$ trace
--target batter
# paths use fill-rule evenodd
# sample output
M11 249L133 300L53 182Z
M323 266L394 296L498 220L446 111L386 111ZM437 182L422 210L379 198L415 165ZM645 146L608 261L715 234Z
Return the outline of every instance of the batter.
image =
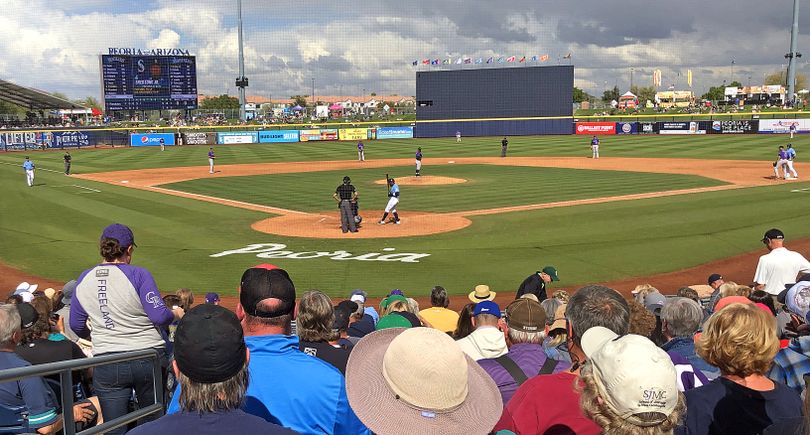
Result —
M416 177L421 177L420 173L422 164L422 156L421 147L417 147L419 148L415 154L415 173Z
M387 180L389 188L389 191L388 195L389 199L384 211L384 213L381 219L377 224L385 224L389 213L393 213L394 223L396 224L400 224L400 220L397 211L397 205L399 201L400 191L398 186L393 178L390 178Z

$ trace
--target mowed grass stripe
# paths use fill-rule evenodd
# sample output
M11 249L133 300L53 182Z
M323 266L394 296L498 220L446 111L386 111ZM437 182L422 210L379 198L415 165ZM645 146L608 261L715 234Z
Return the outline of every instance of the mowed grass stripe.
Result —
M401 186L401 210L451 212L572 200L723 185L720 181L695 176L632 172L480 165L442 165L425 167L425 175L437 175L467 179L468 183L436 186ZM344 175L349 175L358 189L362 209L380 209L387 201L386 186L374 184L375 180L383 179L386 171L394 178L411 174L412 167L398 167L387 170L377 169L320 172L202 179L164 185L165 188L270 206L310 212L330 211L334 205L331 195Z

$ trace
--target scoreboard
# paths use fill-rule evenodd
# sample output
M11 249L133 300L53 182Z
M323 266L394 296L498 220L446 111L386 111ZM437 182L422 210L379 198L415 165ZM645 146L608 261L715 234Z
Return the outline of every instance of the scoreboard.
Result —
M196 61L194 56L118 55L101 55L100 62L102 90L106 111L143 110L197 109L197 92Z

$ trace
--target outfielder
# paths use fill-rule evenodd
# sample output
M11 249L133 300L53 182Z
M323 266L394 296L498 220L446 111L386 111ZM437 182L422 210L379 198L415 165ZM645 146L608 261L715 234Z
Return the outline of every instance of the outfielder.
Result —
M27 155L23 164L22 165L26 174L27 180L27 184L30 188L33 186L35 173L35 166L34 164Z
M594 159L598 159L599 157L599 148L600 142L597 136L593 136L592 141L591 139L592 158Z
M796 152L792 145L788 143L786 152L787 156L786 165L787 163L787 168L790 174L793 178L797 179L798 175L794 168L793 162L794 162L796 156ZM788 175L786 172L785 176L788 177Z
M458 131L456 133L456 142L459 143L461 142L461 133L462 132Z
M362 162L363 161L365 161L364 150L364 144L361 142L363 141L359 141L357 145L358 156L358 160Z
M797 129L795 121L793 124L792 122L789 128L790 137L792 140Z
M214 151L212 147L210 147L209 150L208 154L209 170L209 174L214 174L214 162L216 157Z
M419 148L415 154L415 173L416 177L420 177L420 173L422 164L422 156L421 147L417 147Z
M381 225L386 223L386 220L389 214L389 212L393 214L394 222L396 224L400 224L400 220L398 216L397 209L397 205L399 201L400 191L398 186L393 178L388 178L387 183L389 187L389 191L388 195L389 199L384 211L384 213L381 220L377 223Z

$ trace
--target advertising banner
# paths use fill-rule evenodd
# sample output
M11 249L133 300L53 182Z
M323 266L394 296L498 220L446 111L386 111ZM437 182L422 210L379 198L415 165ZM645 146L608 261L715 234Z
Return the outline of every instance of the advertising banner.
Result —
M182 134L183 138L183 144L192 145L200 145L213 144L217 142L216 135L212 133L200 132L186 132Z
M376 135L377 139L388 139L413 138L414 131L412 126L404 126L402 127L383 127L377 128Z
M692 121L688 122L657 122L658 134L676 134L680 135L697 134L706 134L706 130L700 128L700 125L698 121Z
M50 146L52 136L51 133L37 132L22 132L18 133L10 132L0 133L0 148L7 150L15 150L34 149L43 147L43 143L46 147Z
M52 141L51 146L55 148L77 148L91 146L91 133L82 131L66 131L64 132L52 132Z
M312 141L338 140L338 129L310 129L308 130L299 130L299 138L301 142Z
M638 122L617 122L616 125L616 134L638 134Z
M265 130L258 133L259 143L295 142L299 141L299 130Z
M217 133L217 143L222 144L249 144L258 143L258 133L254 131L255 132L221 132Z
M655 123L653 122L641 122L639 123L638 124L638 130L639 134L655 134L656 132L655 127Z
M160 146L160 139L163 139L166 146L175 145L175 133L150 133L146 134L130 134L130 146L136 147L145 146Z
M708 133L717 134L754 134L758 132L758 120L728 120L724 121L711 121L711 128L707 130Z
M364 140L369 138L368 128L353 128L349 129L339 129L339 140Z
M575 128L576 135L597 135L616 134L616 123L612 122L577 122Z
M790 125L795 125L797 133L810 133L810 119L760 119L758 129L759 133L790 133Z

